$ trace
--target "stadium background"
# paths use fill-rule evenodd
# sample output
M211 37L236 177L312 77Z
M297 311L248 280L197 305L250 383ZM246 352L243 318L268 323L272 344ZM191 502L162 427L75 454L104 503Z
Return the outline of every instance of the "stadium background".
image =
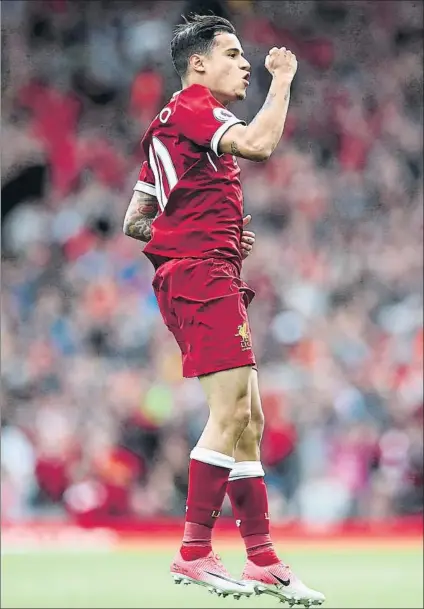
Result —
M21 0L2 3L2 270L1 505L4 530L31 522L97 524L109 520L138 523L167 522L184 514L188 455L206 419L206 408L197 380L182 381L179 353L160 318L151 289L152 269L141 253L142 245L123 236L122 221L142 159L139 143L146 126L180 84L170 62L169 41L182 12L211 10L234 20L253 71L247 101L234 107L236 115L249 121L262 105L270 79L262 64L269 47L286 45L299 59L284 137L270 161L264 164L241 163L246 208L258 237L254 254L244 265L244 277L257 293L250 315L267 423L262 446L273 520L289 531L301 526L333 526L356 518L369 523L421 522L423 503L423 297L422 288L423 169L422 156L423 98L422 2L312 1L133 1Z

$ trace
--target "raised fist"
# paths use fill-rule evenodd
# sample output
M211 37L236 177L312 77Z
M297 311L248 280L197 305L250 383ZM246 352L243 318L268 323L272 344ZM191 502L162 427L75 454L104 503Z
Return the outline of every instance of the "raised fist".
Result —
M295 55L284 47L280 48L273 47L269 52L265 60L265 66L272 76L281 76L287 78L288 82L291 82L297 70L297 60Z

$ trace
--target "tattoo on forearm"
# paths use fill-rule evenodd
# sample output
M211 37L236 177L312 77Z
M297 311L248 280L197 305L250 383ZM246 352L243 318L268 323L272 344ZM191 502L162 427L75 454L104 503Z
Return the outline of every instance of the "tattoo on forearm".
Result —
M236 142L234 141L232 141L230 146L231 152L234 156L237 156L241 158L248 158L240 151L238 146Z
M151 228L158 211L158 205L156 197L143 193L135 192L127 211L124 222L124 231L126 235L141 241L148 242L151 238Z
M252 122L254 122L257 118L262 112L262 111L266 109L274 103L276 97L276 93L270 91L267 96L265 101L261 109L258 114L253 120ZM288 102L290 98L290 89L288 89L284 97L284 102Z
M127 235L139 240L147 242L151 239L151 226L154 218L140 218L129 225Z
M276 94L275 93L269 92L265 101L263 105L262 110L270 106L273 102L276 96Z

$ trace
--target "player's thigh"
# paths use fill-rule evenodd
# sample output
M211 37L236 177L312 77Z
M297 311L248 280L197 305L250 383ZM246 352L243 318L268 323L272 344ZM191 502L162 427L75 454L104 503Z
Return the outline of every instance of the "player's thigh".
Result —
M262 436L264 425L264 416L261 399L259 386L258 373L257 369L252 369L252 372L250 376L250 384L251 406L251 417L250 426L259 437L259 440Z
M212 414L220 419L225 419L236 416L244 416L250 419L251 411L251 377L253 370L251 365L246 365L205 375L199 378Z

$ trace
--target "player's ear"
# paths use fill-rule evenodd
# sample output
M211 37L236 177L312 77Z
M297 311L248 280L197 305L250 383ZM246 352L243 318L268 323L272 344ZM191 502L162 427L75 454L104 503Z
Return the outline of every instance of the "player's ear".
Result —
M189 62L190 67L195 71L201 73L205 72L204 57L203 55L198 54L194 54L190 57Z

